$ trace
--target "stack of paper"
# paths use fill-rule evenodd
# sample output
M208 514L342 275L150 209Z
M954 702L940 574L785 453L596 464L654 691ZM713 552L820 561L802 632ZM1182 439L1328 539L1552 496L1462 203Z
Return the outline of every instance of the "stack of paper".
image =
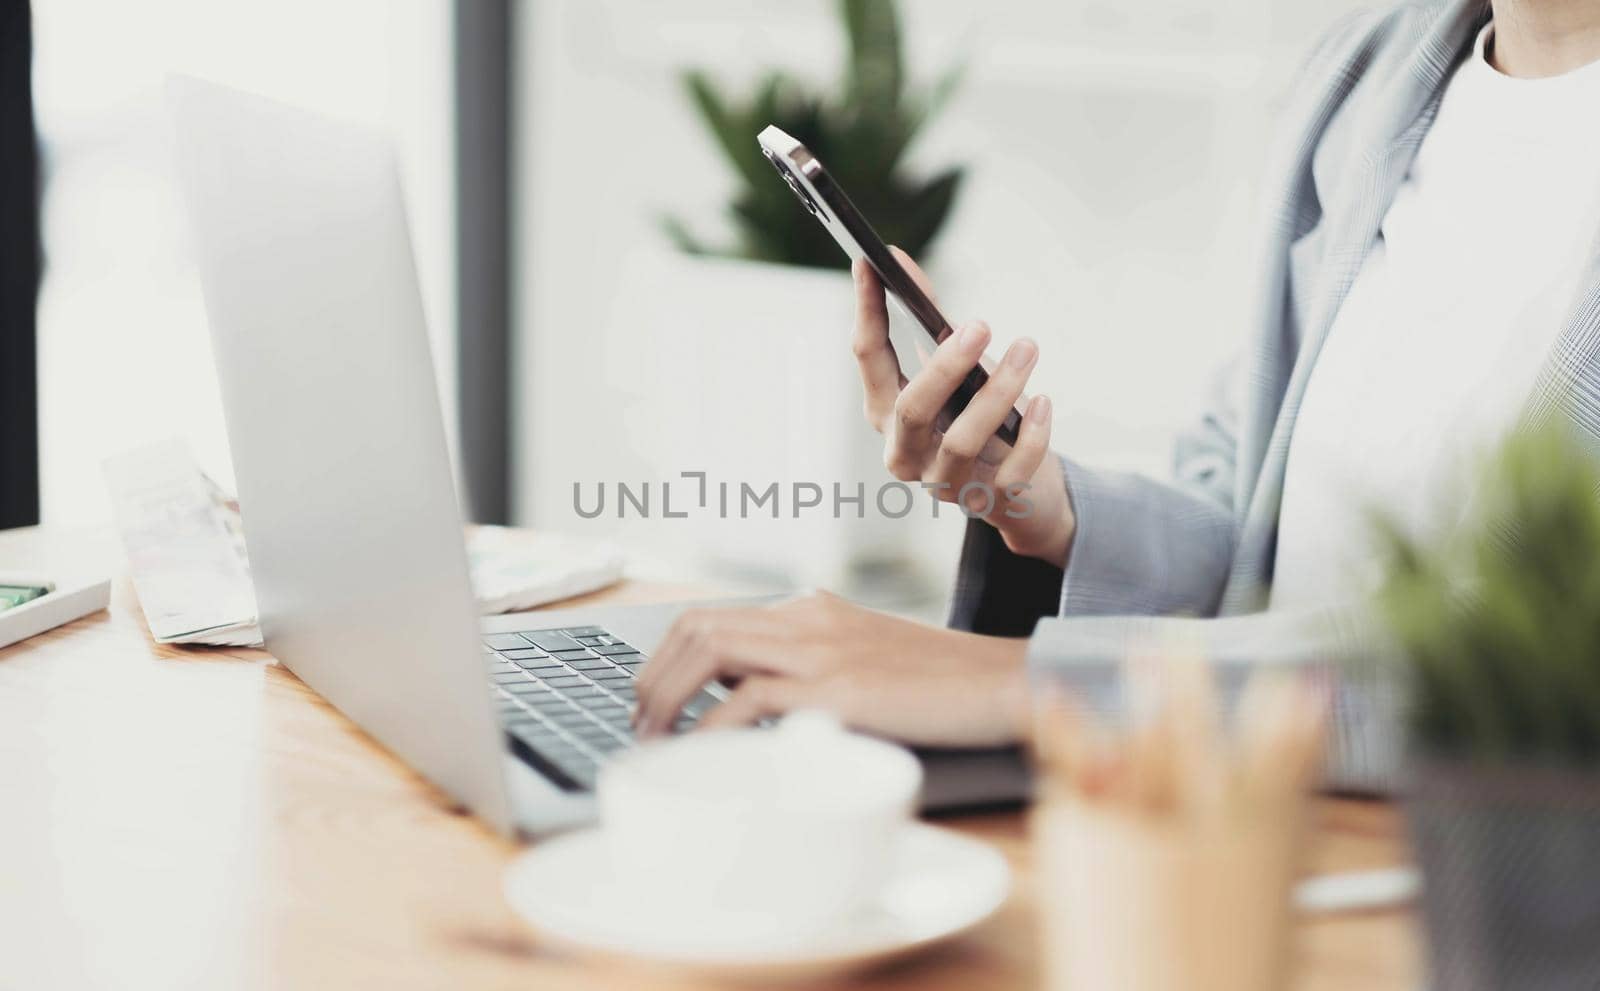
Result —
M257 646L262 644L238 504L201 472L181 442L171 441L133 451L109 460L104 468L118 527L129 556L135 589L154 639L163 643ZM473 527L466 536L473 585L482 615L524 609L606 587L621 578L623 560L612 545L495 527Z

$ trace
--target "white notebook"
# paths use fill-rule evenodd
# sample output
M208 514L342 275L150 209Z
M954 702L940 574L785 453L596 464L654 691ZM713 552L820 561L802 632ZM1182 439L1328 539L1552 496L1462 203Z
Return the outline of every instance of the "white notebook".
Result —
M181 442L171 441L142 448L106 461L104 469L119 530L129 558L135 589L154 639L163 643L257 646L262 645L238 504L201 472ZM624 559L613 545L563 536L482 526L468 528L466 538L472 580L481 615L531 608L602 588L621 579Z

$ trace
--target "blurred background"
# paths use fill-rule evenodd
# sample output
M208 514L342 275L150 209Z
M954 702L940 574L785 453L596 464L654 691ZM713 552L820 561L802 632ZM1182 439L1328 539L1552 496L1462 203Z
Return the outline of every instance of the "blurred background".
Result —
M935 520L926 496L900 521L876 514L880 442L860 419L860 394L848 345L852 299L842 270L685 252L685 244L754 254L729 208L748 188L684 82L694 69L725 108L748 108L775 71L790 94L815 93L829 113L848 115L849 35L836 0L374 0L239 2L38 0L32 5L33 93L39 156L43 272L36 317L38 473L19 461L3 465L8 492L38 491L37 515L52 525L100 525L109 517L101 460L144 442L179 435L224 486L233 484L204 315L179 213L161 91L167 73L188 72L391 129L396 137L444 406L469 517L618 540L636 574L700 575L775 586L822 584L909 614L937 614L963 527L949 506ZM902 58L908 107L947 85L942 105L911 130L897 172L912 184L960 171L922 258L952 319L988 319L1000 348L1024 333L1043 347L1034 387L1054 398L1056 448L1095 463L1163 472L1171 433L1196 413L1214 368L1235 348L1251 278L1256 187L1277 103L1311 44L1352 2L1021 1L998 5L921 0L898 5L899 39L873 34L874 58ZM817 482L830 499L803 519L662 519L659 485L676 479L675 510L696 491L679 473L703 470L712 484ZM653 486L652 519L617 519L614 485ZM867 519L832 520L833 484L867 490ZM574 511L574 485L589 508L602 484L614 497L594 520ZM861 7L882 26L881 3Z

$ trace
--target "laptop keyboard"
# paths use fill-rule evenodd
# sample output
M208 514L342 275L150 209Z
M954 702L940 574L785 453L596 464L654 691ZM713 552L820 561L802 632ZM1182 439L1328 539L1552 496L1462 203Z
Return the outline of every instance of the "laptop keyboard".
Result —
M483 641L497 713L514 753L567 790L592 790L601 766L616 753L634 744L630 718L637 699L633 681L646 659L638 649L598 626L483 635ZM719 700L702 690L687 704L674 729L686 729Z

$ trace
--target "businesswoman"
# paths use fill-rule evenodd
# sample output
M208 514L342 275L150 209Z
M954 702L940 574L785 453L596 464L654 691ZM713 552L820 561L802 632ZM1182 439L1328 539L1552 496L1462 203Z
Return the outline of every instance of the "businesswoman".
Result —
M984 443L1022 392L1038 351L1026 338L1010 347L985 390L945 432L932 418L990 339L981 322L961 329L904 385L887 342L883 291L868 270L856 269L858 314L853 346L864 382L866 419L886 437L886 466L897 479L944 483L947 497L968 480L1028 484L1032 513L1009 513L1003 502L969 523L948 630L882 616L823 595L775 607L690 612L668 636L640 679L640 730L659 732L700 684L715 676L739 680L730 700L706 718L709 725L737 724L798 707L829 707L860 728L924 744L993 744L1024 736L1031 677L1056 676L1094 704L1112 705L1108 676L1131 643L1174 635L1226 665L1311 664L1372 649L1359 601L1376 577L1364 514L1379 504L1414 528L1432 525L1429 491L1456 478L1463 461L1525 418L1564 417L1584 440L1600 448L1600 6L1591 0L1451 0L1362 15L1341 25L1317 48L1292 95L1268 173L1269 215L1259 237L1264 264L1245 351L1214 405L1176 445L1172 482L1106 472L1049 453L1050 400L1030 399L1016 448L990 459ZM1346 676L1336 705L1336 776L1349 786L1383 785L1396 757L1381 682Z

